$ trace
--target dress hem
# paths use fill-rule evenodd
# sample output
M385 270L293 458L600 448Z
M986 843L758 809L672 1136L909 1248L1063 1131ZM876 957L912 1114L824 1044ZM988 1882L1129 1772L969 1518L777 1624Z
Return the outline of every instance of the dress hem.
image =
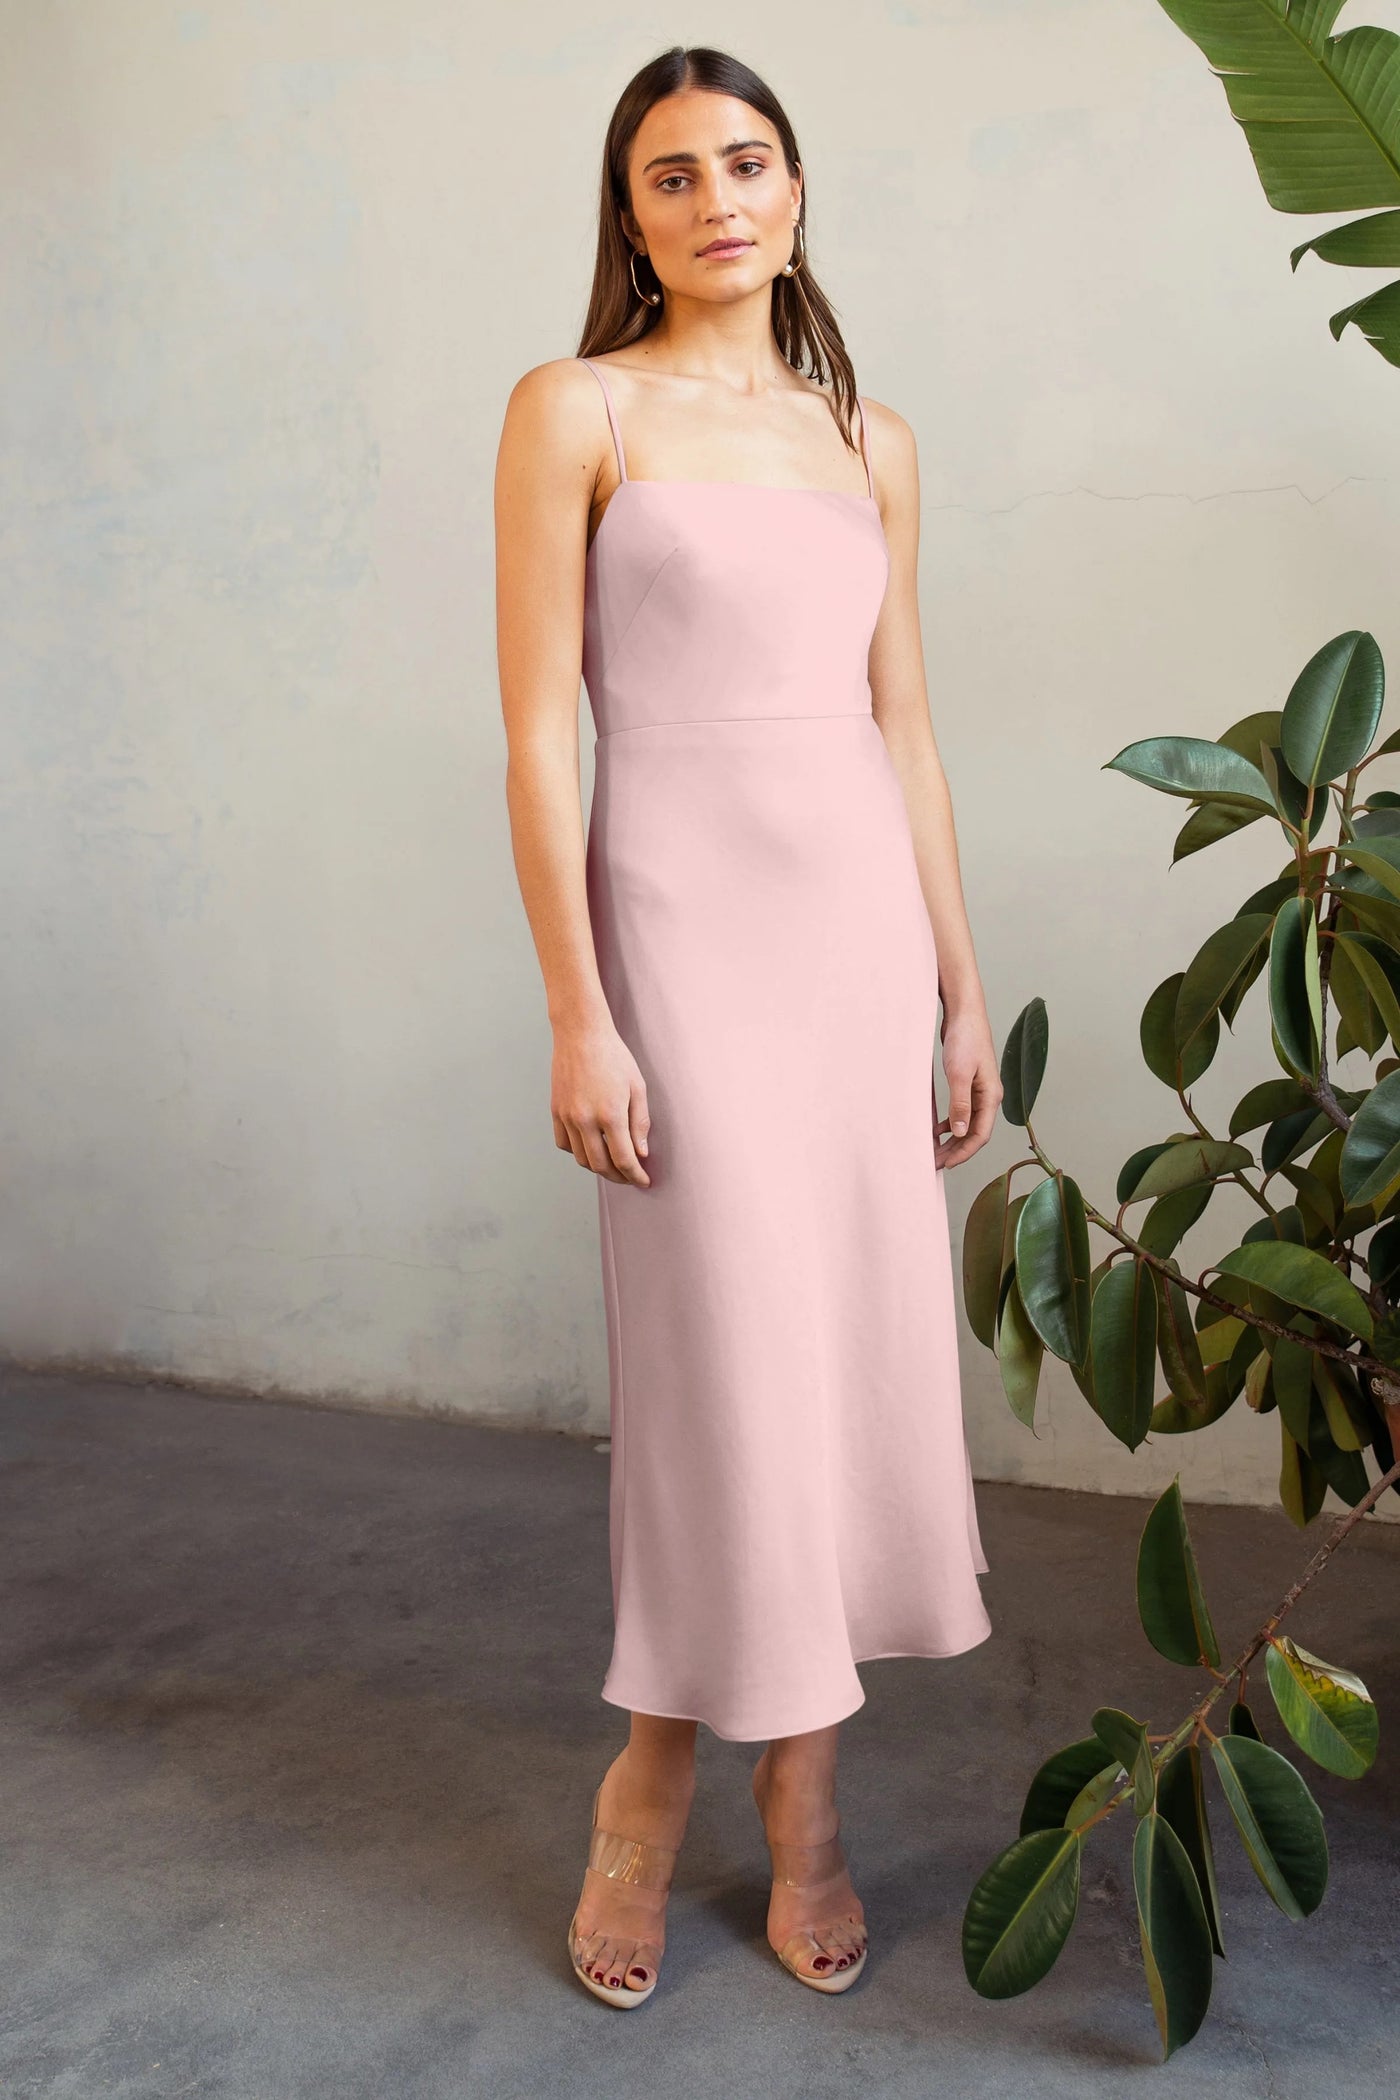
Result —
M765 1730L736 1731L719 1727L704 1715L661 1710L643 1706L604 1690L600 1694L604 1701L626 1710L654 1717L690 1721L706 1727L720 1740L743 1742L766 1742L835 1725L851 1716L867 1701L863 1686L858 1698L840 1713L796 1727L789 1724ZM987 1641L995 1629L990 1624L975 1639L953 1648L935 1650L924 1648L899 1648L852 1656L853 1665L888 1659L944 1660L966 1653Z

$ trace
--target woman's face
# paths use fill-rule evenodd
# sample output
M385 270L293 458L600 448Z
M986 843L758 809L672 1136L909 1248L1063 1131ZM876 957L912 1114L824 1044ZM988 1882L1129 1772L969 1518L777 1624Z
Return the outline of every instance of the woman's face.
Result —
M630 239L647 257L667 293L714 301L734 301L768 284L792 257L801 193L800 175L790 177L776 131L749 104L722 94L694 89L677 92L653 105L641 123L632 146L629 168L631 211L622 220Z

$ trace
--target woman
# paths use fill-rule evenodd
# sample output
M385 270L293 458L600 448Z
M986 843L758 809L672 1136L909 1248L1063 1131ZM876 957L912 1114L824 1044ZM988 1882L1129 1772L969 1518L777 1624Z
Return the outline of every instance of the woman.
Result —
M612 1405L610 1540L615 1639L602 1697L630 1710L630 1735L595 1794L588 1868L568 1938L576 1974L611 2005L637 2007L655 1988L672 1870L692 1799L696 1729L767 1745L752 1778L773 1865L767 1937L787 1969L814 1989L844 1991L866 1962L866 1925L840 1847L835 1788L839 1723L864 1700L855 1664L877 1656L957 1654L991 1632L976 1577L985 1570L963 1430L943 1172L987 1141L1002 1089L963 904L950 803L929 720L916 599L918 492L914 438L902 418L856 394L851 363L806 255L804 179L790 122L763 81L724 53L674 49L642 69L618 101L605 147L597 265L580 355L532 369L511 393L497 467L499 647L514 855L553 1023L552 1113L556 1144L597 1177ZM587 844L579 800L577 711L581 667L598 732ZM933 1053L940 995L950 1116L937 1120Z

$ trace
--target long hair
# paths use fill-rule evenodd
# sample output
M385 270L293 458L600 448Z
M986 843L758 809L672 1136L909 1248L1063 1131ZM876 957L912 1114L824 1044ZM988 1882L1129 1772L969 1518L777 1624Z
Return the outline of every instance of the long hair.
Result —
M621 223L621 211L631 209L628 168L632 145L643 118L655 103L683 89L701 89L731 96L751 106L775 128L790 176L799 174L800 158L791 122L769 86L743 62L713 48L676 46L642 67L622 91L609 123L603 153L596 262L589 303L577 355L586 357L628 346L652 332L662 312L638 297L631 275L632 246ZM805 261L792 277L775 276L772 293L772 327L779 349L790 365L832 388L831 410L847 444L855 451L852 423L856 392L854 368L831 306ZM800 217L804 250L806 243L806 184L804 179Z

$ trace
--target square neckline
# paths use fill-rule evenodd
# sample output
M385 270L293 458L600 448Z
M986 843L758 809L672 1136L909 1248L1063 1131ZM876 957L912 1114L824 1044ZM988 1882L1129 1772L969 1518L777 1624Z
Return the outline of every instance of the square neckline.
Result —
M591 557L619 494L627 487L638 487L751 489L771 494L823 497L873 506L884 538L883 522L875 493L868 441L868 421L864 398L857 394L856 399L860 409L861 449L867 477L867 493L842 491L797 485L757 483L729 478L657 477L633 477L628 474L619 421L610 387L600 367L587 357L578 359L593 372L603 394L613 440L620 479L587 546L586 559Z

